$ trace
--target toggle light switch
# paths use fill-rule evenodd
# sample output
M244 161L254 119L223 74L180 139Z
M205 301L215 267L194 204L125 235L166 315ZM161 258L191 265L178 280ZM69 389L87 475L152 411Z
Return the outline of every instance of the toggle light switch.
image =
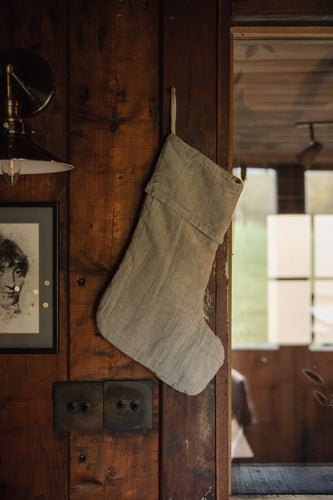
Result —
M54 405L55 429L58 431L69 431L98 432L103 431L103 382L56 382L54 385Z
M66 432L74 431L91 432L101 432L105 431L112 433L147 430L152 428L152 398L153 385L151 380L110 380L102 382L55 382L54 387L54 418L55 430Z
M152 380L144 380L112 381L104 381L104 429L111 433L116 432L122 432L152 429Z

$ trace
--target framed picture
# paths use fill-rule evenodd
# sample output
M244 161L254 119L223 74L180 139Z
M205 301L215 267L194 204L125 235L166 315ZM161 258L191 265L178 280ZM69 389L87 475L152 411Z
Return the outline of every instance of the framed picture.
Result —
M58 203L36 203L14 204L0 204L0 353L11 353L15 352L26 353L31 352L54 353L58 352L58 251L57 247L58 235Z

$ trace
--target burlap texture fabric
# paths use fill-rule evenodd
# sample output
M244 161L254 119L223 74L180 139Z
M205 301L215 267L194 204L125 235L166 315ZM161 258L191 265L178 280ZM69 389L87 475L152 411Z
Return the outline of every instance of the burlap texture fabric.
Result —
M132 239L119 268L99 303L97 314L97 323L101 334L120 350L155 373L160 379L177 390L192 395L200 393L215 375L224 361L224 350L220 340L208 326L203 317L203 298L218 245L222 242L243 186L241 181L217 165L204 155L185 143L174 134L170 134L163 147L154 173L146 188L146 196L141 214Z

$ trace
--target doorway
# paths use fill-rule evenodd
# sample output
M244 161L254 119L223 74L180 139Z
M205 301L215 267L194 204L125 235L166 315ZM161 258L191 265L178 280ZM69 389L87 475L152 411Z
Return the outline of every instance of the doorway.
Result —
M245 188L236 212L233 226L232 343L234 441L232 445L232 478L233 494L326 494L333 491L333 485L327 480L333 458L329 444L332 440L330 399L333 382L330 368L333 352L333 329L330 320L333 308L333 273L325 263L321 268L326 250L332 243L332 233L327 229L333 217L331 202L333 190L333 102L331 90L333 81L333 30L293 28L235 28L232 33L233 73L233 170L244 179ZM309 480L301 480L303 472Z

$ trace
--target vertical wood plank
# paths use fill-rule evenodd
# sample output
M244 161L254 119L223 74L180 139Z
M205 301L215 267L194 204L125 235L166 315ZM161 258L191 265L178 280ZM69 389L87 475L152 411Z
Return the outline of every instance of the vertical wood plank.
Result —
M311 463L332 462L332 445L333 431L329 421L330 417L330 408L321 406L314 397L313 390L322 388L317 384L313 384L302 372L304 368L314 371L324 379L330 389L333 383L330 365L332 356L330 351L310 349L306 346L284 346L277 349L233 349L232 360L233 367L242 373L246 377L255 405L257 423L246 430L246 436L254 452L254 462L259 463L296 463L307 462Z
M217 499L226 499L231 492L231 464L230 460L231 452L230 444L231 440L231 314L231 237L231 229L225 236L223 244L218 249L216 260L216 333L221 339L225 349L225 361L216 378L217 391L216 398L217 402L216 409L216 436L217 448L216 452L217 470ZM232 171L232 88L231 59L232 49L230 39L230 12L231 8L230 1L218 1L219 8L218 51L218 89L217 162L228 171Z
M294 429L296 454L295 460L310 463L332 463L333 459L333 452L331 443L333 442L332 411L332 407L326 406L322 406L315 397L314 391L318 390L326 396L332 396L333 392L332 357L332 351L324 349L310 349L306 346L297 346L293 348L292 373L295 388L294 397L295 428ZM326 389L320 384L314 383L304 375L303 369L308 369L320 375L324 382Z
M71 95L70 110L71 156L77 167L71 179L70 272L70 295L71 299L70 320L70 380L141 379L154 379L154 429L143 433L97 434L71 433L70 477L70 494L72 499L101 498L115 498L123 500L156 500L158 496L158 383L150 372L114 348L111 344L96 333L95 311L101 294L117 267L129 241L143 198L144 186L152 169L159 144L159 3L138 1L85 1L73 0L70 4L70 20ZM81 454L87 458L82 464L78 459Z
M162 23L163 27L162 55L163 129L164 136L169 132L170 98L169 91L171 86L175 86L177 93L177 117L176 132L179 137L214 160L216 159L217 47L217 10L215 1L180 2L169 0L164 2ZM192 397L177 392L163 384L162 391L162 420L161 439L162 443L161 500L171 500L195 498L216 498L215 484L216 480L215 461L215 384L213 380L200 395ZM205 316L208 316L210 326L214 329L215 277L213 273L207 289Z
M53 411L52 392L54 380L67 380L67 322L68 318L67 299L67 238L67 174L21 176L14 188L9 188L0 175L0 201L20 202L59 201L59 244L60 253L59 280L59 337L60 349L59 354L1 354L0 359L0 419L1 435L0 458L0 497L4 500L42 498L56 500L67 497L67 437L53 431ZM66 159L67 147L66 139L67 135L67 4L66 0L55 2L13 0L1 4L0 33L0 50L18 47L27 48L44 58L49 64L55 76L57 86L55 98L44 112L32 120L32 128L36 130L36 142L57 156Z
M232 366L246 377L255 404L257 423L249 428L246 432L247 437L255 455L254 460L259 463L266 462L291 462L298 461L295 442L297 436L294 407L297 389L293 371L293 348L283 347L279 349L266 350L262 349L240 350L234 349L232 355Z

